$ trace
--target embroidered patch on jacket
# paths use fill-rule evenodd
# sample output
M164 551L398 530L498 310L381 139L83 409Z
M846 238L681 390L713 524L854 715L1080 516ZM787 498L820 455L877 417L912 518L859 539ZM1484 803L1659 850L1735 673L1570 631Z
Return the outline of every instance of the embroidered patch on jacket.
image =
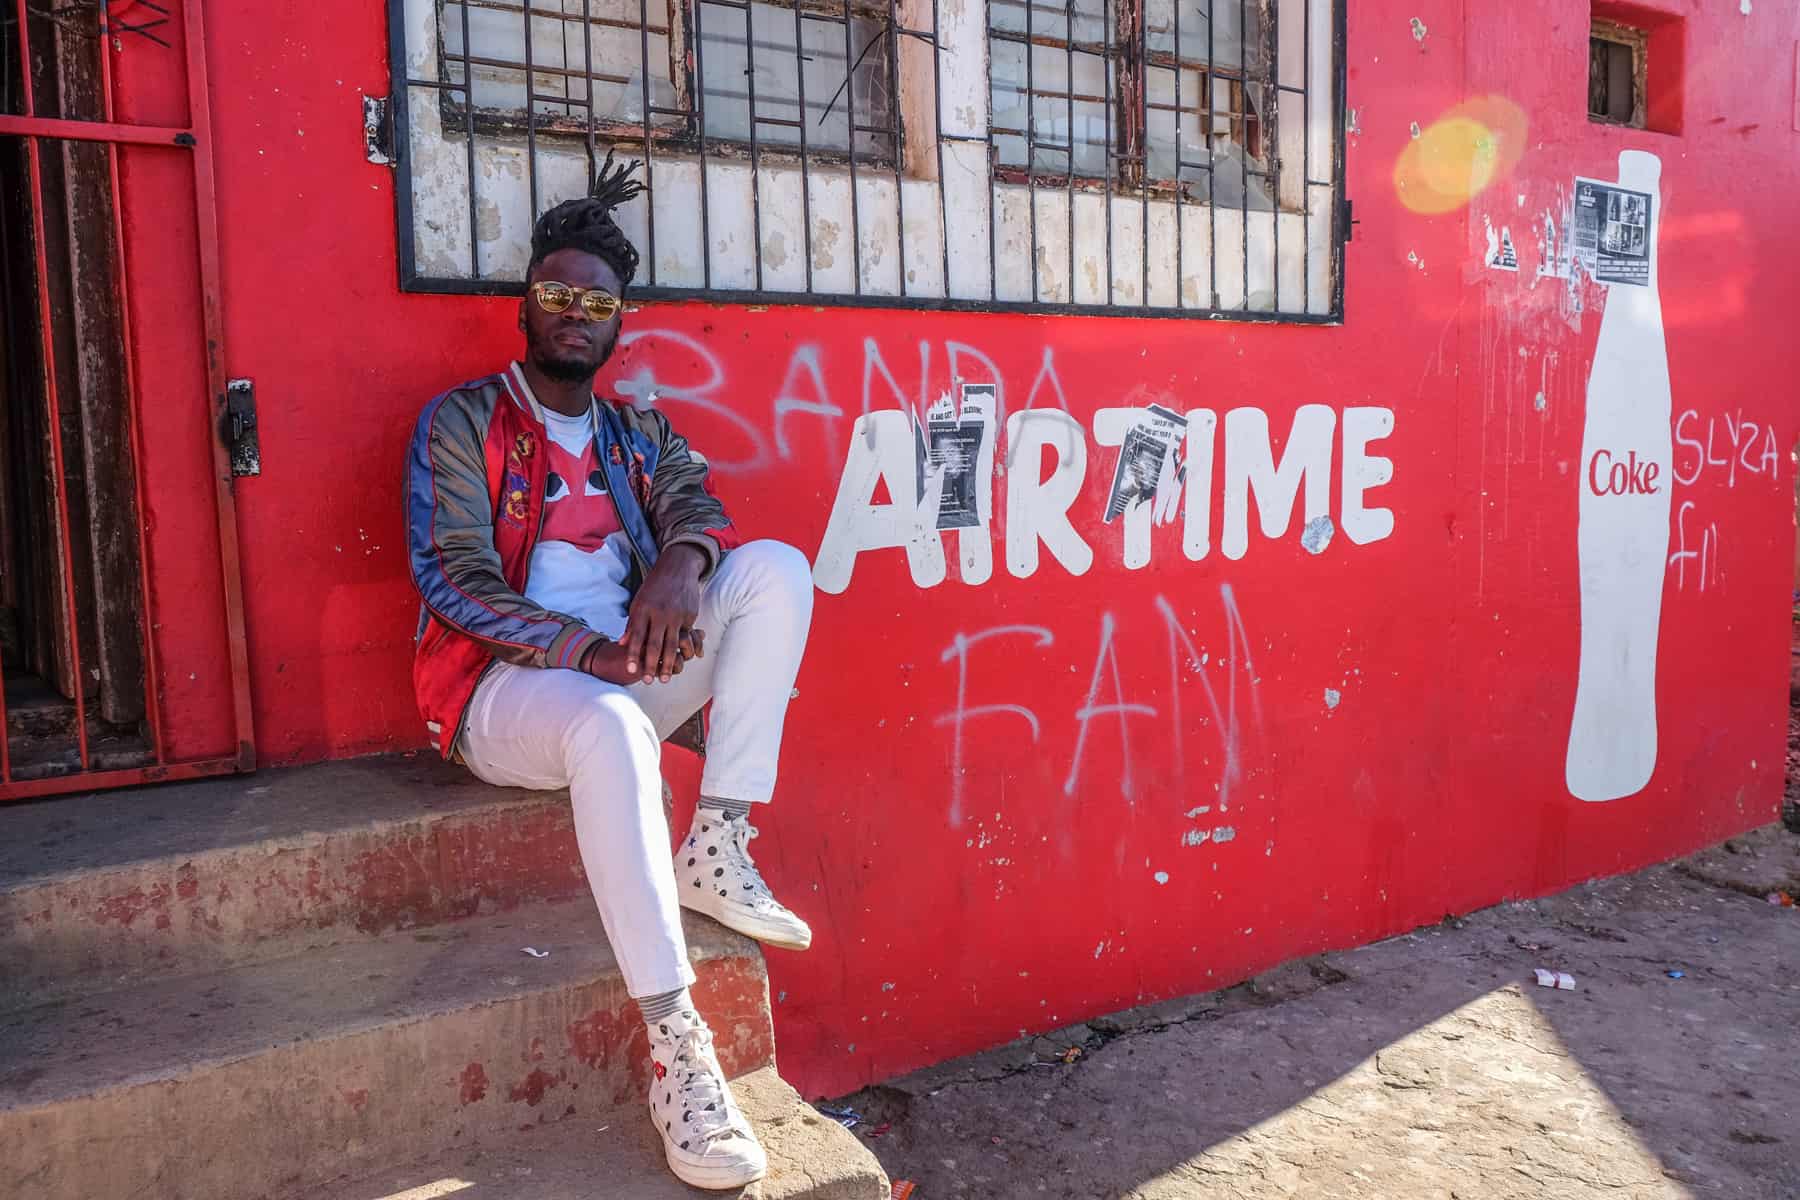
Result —
M527 498L528 482L522 474L515 472L508 474L502 496L504 517L515 524L522 524L527 520L529 509Z
M627 473L628 481L640 504L647 507L650 501L652 478L652 472L646 470L646 459L642 452L633 450L632 460Z
M514 453L521 459L529 459L535 453L535 436L529 431L522 431L515 436Z
M612 465L617 466L623 466L624 464L622 449L620 445L616 443L609 444L609 454Z

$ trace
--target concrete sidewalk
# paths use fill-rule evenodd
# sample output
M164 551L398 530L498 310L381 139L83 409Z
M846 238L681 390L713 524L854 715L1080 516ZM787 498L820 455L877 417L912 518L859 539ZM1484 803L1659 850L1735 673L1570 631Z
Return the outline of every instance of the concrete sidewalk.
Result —
M1763 896L1782 888L1800 897L1800 838L1774 824L1688 859L1536 901L1509 904L1361 949L1292 964L1240 987L1121 1014L920 1072L843 1099L866 1118L857 1129L893 1179L917 1183L916 1200L955 1196L1157 1200L1193 1197L1539 1198L1800 1197L1800 909L1770 905ZM1536 966L1572 974L1574 991L1535 987Z

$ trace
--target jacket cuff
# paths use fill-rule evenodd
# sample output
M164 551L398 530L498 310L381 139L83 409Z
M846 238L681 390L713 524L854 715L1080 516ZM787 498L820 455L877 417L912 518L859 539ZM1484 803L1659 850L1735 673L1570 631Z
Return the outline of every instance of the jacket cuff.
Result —
M700 580L705 583L717 569L723 556L723 549L717 539L704 532L685 532L672 537L662 549L666 550L681 545L693 546L701 551L706 560L701 573Z
M596 645L606 642L607 638L579 624L569 624L552 642L546 651L543 665L547 668L565 668L579 670L587 653Z

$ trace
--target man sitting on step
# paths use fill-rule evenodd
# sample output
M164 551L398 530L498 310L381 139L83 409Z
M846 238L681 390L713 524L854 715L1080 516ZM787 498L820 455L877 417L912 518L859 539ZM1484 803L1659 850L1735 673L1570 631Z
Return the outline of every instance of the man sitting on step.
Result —
M674 1173L696 1187L736 1187L763 1176L766 1158L730 1091L687 989L694 981L678 913L683 905L771 945L803 950L810 942L809 926L774 899L748 854L749 807L771 799L783 726L811 618L812 587L809 564L795 548L769 540L737 546L729 519L707 485L708 465L661 413L595 397L593 379L618 344L623 297L640 259L611 212L642 190L628 166L614 171L610 154L589 197L560 204L537 220L519 320L525 356L500 372L451 389L427 404L410 443L407 486L410 561L424 604L414 674L420 704L437 747L495 786L570 790L581 855L612 947L647 1024L653 1056L650 1107ZM713 704L699 808L673 862L662 798L659 744L710 700Z

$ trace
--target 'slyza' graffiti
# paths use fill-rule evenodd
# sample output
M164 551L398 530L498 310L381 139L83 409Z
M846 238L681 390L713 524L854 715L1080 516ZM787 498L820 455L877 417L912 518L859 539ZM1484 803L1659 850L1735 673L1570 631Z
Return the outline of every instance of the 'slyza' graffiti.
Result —
M1210 554L1214 532L1214 469L1223 470L1219 547L1228 559L1242 558L1249 548L1249 510L1254 499L1263 536L1273 540L1287 535L1296 500L1303 500L1303 545L1321 553L1338 527L1354 545L1388 538L1395 528L1392 510L1365 505L1365 493L1392 480L1392 461L1368 451L1394 431L1394 413L1385 407L1349 407L1340 413L1326 405L1308 404L1298 408L1278 463L1271 444L1268 415L1260 408L1240 407L1224 413L1222 440L1218 412L1202 408L1179 414L1161 406L1101 408L1093 416L1093 439L1100 446L1120 448L1110 491L1096 514L1107 524L1122 515L1122 564L1139 569L1150 562L1152 526L1182 516L1184 557L1197 562ZM856 557L866 551L903 548L916 586L933 588L947 577L941 530L955 529L960 577L975 585L991 578L995 413L991 389L965 384L960 408L944 395L921 423L907 410L870 411L854 421L839 487L814 566L815 585L829 594L848 588ZM1092 567L1095 555L1070 516L1087 479L1088 433L1068 411L1026 408L1005 419L1005 555L1008 572L1023 579L1038 570L1041 544L1071 575L1082 575ZM1337 525L1330 516L1334 443L1341 442ZM1055 458L1047 475L1040 465L1047 449ZM874 502L883 487L890 500Z

